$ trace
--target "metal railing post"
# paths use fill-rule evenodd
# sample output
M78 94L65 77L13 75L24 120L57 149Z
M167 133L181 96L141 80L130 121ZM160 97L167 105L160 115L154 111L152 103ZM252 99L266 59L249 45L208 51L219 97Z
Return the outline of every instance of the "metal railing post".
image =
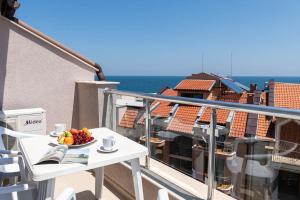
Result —
M147 157L146 155L145 166L148 170L150 167L150 163L151 149L150 142L151 126L151 118L150 105L149 100L145 100L144 103L145 101L145 107L146 111L145 116L145 131L146 141L146 145L148 149L149 154Z
M108 89L104 89L103 92L103 102L102 113L103 111L102 116L101 127L106 127L107 125L107 118L108 114L107 116L108 104L108 98L109 94L108 91L107 93Z
M211 116L210 128L209 141L209 151L208 170L208 187L207 200L211 200L213 199L214 191L215 173L215 157L216 141L215 134L217 118L216 117L216 109L212 109Z
M110 128L114 131L116 131L117 123L117 116L116 103L116 99L114 94L110 94L110 99L109 97L110 105Z

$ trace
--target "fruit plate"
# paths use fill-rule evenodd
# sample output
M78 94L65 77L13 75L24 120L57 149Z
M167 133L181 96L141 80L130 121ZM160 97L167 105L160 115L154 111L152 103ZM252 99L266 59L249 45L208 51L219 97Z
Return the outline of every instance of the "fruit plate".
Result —
M70 148L78 148L92 144L96 142L98 140L96 139L93 140L89 142L77 145L67 145L69 149ZM59 144L56 140L55 145L62 145L60 144Z
M86 143L75 145L68 145L69 148L77 148L89 145L94 143L98 140L96 139L95 139L91 141Z

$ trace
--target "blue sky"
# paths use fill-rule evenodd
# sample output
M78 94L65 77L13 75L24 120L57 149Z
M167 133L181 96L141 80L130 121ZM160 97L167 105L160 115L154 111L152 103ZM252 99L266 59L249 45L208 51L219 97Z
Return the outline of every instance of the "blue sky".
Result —
M201 72L202 60L201 55L204 54L204 67L205 71L223 74L230 74L230 54L233 53L233 75L253 75L300 76L300 1L294 0L206 0L104 0L75 1L67 0L19 0L22 4L16 15L22 20L71 48L102 65L106 75L187 75L193 73Z

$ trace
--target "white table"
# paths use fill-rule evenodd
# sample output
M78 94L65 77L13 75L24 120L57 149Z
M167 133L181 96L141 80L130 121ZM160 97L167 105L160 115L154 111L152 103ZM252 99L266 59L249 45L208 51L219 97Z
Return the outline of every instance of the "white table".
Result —
M25 163L29 170L32 180L38 183L38 199L41 200L49 199L53 198L55 183L55 178L61 176L87 170L94 169L95 171L95 195L97 199L101 199L104 175L104 166L105 166L125 161L130 161L131 165L136 199L140 200L144 199L143 194L139 158L148 155L148 151L147 148L115 132L106 128L100 128L96 129L90 129L97 142L83 148L89 148L90 150L88 165L75 163L71 164L52 164L34 165L31 163L35 163L49 150L51 142L55 141L56 139L49 136L44 136L20 139L20 149L24 156ZM97 151L97 147L102 144L102 138L109 135L113 135L116 139L118 147L118 151L111 153L101 153Z

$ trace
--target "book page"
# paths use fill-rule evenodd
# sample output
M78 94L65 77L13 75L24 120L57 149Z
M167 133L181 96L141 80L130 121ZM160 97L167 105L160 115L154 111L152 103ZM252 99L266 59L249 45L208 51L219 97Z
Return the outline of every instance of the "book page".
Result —
M35 164L49 163L47 164L54 163L61 163L62 159L63 161L64 156L66 153L68 149L69 148L65 145L59 145L55 147L50 149L39 161L39 162Z
M88 164L89 153L89 149L68 149L62 161L62 163L75 163Z

